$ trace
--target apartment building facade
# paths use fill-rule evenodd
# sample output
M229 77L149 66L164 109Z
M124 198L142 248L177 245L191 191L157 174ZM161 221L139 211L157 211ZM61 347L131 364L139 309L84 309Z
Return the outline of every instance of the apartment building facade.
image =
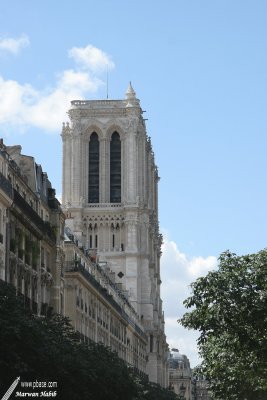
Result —
M64 255L62 245L64 226L64 216L47 175L35 161L33 157L21 154L21 146L5 146L1 140L0 147L0 229L1 234L0 257L0 278L16 287L17 291L24 297L25 305L35 313L45 315L50 314L52 310L59 313L62 307L61 302L63 298L63 267Z

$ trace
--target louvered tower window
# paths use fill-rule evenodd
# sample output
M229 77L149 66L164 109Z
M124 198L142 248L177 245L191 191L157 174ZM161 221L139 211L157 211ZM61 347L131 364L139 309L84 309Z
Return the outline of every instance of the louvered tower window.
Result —
M99 201L99 144L98 135L94 132L90 135L89 148L89 191L88 202L91 203L98 203Z
M110 145L110 203L121 203L121 143L119 134L115 131L112 135Z

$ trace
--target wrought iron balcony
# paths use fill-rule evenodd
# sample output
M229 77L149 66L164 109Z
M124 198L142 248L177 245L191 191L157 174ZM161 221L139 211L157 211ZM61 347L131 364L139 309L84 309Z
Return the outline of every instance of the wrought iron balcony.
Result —
M144 340L147 341L147 336L136 323L113 297L112 295L108 293L107 289L100 284L94 277L80 262L76 261L65 262L65 272L78 272L82 274L87 280L87 281L91 283L93 287L95 287L110 304L121 316L125 321L127 321ZM126 298L121 298L122 302L126 302ZM128 307L132 308L129 303ZM97 264L97 268L101 268L98 266Z
M55 242L56 240L56 235L53 229L53 228L48 221L44 222L40 216L37 213L27 202L19 193L16 189L13 189L14 197L14 203L33 224L43 233L48 235L51 240Z
M33 223L37 226L39 230L43 231L44 226L44 222L41 218L36 212L27 202L19 193L18 191L14 189L14 203Z

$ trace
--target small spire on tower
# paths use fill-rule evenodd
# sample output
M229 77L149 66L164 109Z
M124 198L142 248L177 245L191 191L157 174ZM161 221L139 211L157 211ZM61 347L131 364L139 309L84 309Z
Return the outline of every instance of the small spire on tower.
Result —
M126 99L130 100L131 99L136 99L136 94L132 86L131 82L130 80L128 88L126 92Z
M126 96L126 107L128 108L132 108L140 107L139 101L136 97L136 94L131 84L131 82L129 82L129 85L127 90L125 94Z

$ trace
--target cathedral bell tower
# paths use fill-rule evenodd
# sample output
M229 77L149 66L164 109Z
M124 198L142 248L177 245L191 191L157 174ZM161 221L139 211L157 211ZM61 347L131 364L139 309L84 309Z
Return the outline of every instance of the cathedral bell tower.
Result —
M70 123L63 124L62 134L63 148L63 188L62 201L67 217L66 223L91 255L96 258L104 269L106 264L115 273L116 281L122 289L139 316L149 339L147 371L151 381L158 382L164 386L166 381L166 340L164 332L164 318L160 293L160 261L162 237L159 233L158 218L158 172L155 162L150 139L147 134L140 103L130 83L124 100L73 100L69 112Z

